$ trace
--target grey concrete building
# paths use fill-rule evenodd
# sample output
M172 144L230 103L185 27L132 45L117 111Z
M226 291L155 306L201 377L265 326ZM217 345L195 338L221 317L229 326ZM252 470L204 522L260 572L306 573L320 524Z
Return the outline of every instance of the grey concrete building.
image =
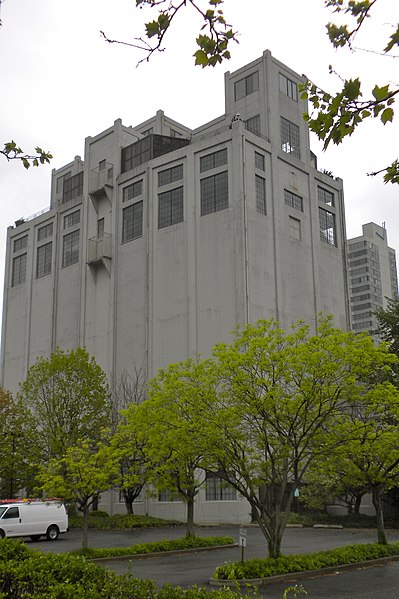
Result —
M155 116L135 126L124 126L120 120L98 135L86 138L84 160L78 156L70 163L52 172L51 207L36 217L8 228L0 384L14 392L38 356L48 356L57 346L66 349L84 345L114 380L138 368L149 378L166 364L198 354L208 355L215 342L228 340L235 325L263 318L277 318L285 328L300 318L313 325L320 310L335 315L335 325L348 330L350 323L346 268L345 222L342 181L318 171L316 158L310 149L308 128L302 117L307 105L298 95L298 85L305 79L266 52L258 59L225 77L225 114L193 130L167 117L160 109ZM209 500L206 495L210 486L198 497L197 520L241 520L244 512L248 516L248 506L238 499L222 500L225 489L221 486ZM179 507L171 504L164 510L174 518ZM160 501L151 512L166 516Z
M362 226L362 235L348 240L348 271L350 282L351 319L353 331L367 331L371 332L376 329L377 323L374 313L377 308L386 308L388 299L398 299L398 282L395 250L388 246L387 232L384 226L380 226L374 223L367 223Z

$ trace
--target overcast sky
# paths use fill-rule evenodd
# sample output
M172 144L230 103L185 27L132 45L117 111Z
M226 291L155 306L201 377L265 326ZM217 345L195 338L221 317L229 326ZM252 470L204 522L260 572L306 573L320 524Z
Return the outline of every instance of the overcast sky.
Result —
M224 71L233 71L259 57L266 48L277 58L299 73L304 73L327 91L337 91L340 82L327 72L330 64L345 78L359 75L364 83L364 96L375 83L398 83L398 60L381 57L369 50L381 51L399 18L399 0L380 0L374 17L356 41L356 46L363 49L354 54L347 50L334 50L326 37L325 24L333 18L321 0L225 0L224 8L226 17L239 32L240 43L232 47L232 59L214 68L203 69L194 66L195 37L201 24L195 12L187 8L182 11L166 41L166 50L137 67L137 63L143 56L139 51L124 46L107 44L100 36L101 29L110 37L132 42L143 34L143 23L148 12L136 9L134 0L4 0L1 5L0 52L0 144L13 139L28 153L37 145L54 154L51 165L27 170L16 163L9 163L0 155L0 306L4 273L6 228L20 217L28 217L49 206L51 169L60 167L78 155L83 157L85 136L93 136L112 125L115 119L121 118L124 125L135 125L153 116L159 108L168 116L192 129L224 113ZM313 139L312 148L319 158L318 166L344 179L348 238L361 235L361 224L372 221L386 224L389 245L399 251L399 186L385 185L381 178L372 179L365 173L383 168L398 157L399 109L398 104L396 122L384 126L376 122L365 124L345 143L322 154L320 143ZM199 4L206 5L206 0L198 0Z

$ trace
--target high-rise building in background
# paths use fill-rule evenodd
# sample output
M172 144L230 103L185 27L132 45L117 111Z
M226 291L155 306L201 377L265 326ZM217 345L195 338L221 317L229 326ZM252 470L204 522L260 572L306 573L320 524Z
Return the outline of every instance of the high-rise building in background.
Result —
M388 299L398 299L398 282L395 249L388 247L387 232L384 226L380 226L374 223L369 223L362 226L363 235L348 240L348 270L350 286L351 317L353 330L374 332L378 325L374 312L379 308L386 308Z
M316 158L310 149L308 128L302 116L307 104L298 95L298 84L305 80L266 51L260 58L225 77L225 114L194 130L168 117L160 110L152 118L131 128L117 119L109 129L86 139L84 161L78 156L70 163L52 172L51 207L35 217L8 228L2 339L1 384L14 392L38 356L48 356L58 347L65 349L85 346L114 382L139 370L148 378L168 364L199 354L207 356L216 342L228 341L235 325L272 317L287 327L300 318L314 326L319 312L334 314L336 327L350 328L346 264L345 224L342 181L318 170ZM215 478L199 495L196 510L197 521L245 519L249 512L247 505ZM150 514L177 518L180 507L174 502L151 501Z

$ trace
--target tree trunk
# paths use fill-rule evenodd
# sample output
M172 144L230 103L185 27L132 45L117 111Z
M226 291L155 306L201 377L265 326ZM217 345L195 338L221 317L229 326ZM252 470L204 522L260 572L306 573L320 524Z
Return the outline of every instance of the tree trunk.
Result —
M357 495L355 499L354 507L353 509L353 513L357 518L360 514L360 508L363 495Z
M82 507L83 517L82 539L82 549L84 550L88 548L88 525L89 509L87 504L86 504Z
M375 486L372 491L372 499L376 514L377 534L377 543L387 545L387 540L384 528L384 522L382 501L383 487L381 486Z
M277 558L281 556L281 550L282 534L277 530L273 530L268 540L268 549L269 557L273 558Z
M125 504L126 510L128 515L133 515L133 500L132 500L129 498L125 498Z
M187 522L186 537L195 537L194 522L194 498L195 497L191 496L187 499Z

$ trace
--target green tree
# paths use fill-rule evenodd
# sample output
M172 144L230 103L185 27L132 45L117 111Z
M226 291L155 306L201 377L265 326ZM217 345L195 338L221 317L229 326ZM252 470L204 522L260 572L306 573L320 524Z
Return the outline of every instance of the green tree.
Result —
M21 395L26 404L31 410L34 417L37 429L40 433L40 446L44 460L63 458L68 448L75 445L80 439L86 439L94 445L101 436L101 431L110 424L109 390L105 374L94 358L90 357L86 349L79 348L67 352L59 349L48 358L39 358L29 370L26 380L21 384Z
M36 448L37 442L32 416L19 398L14 399L10 393L0 387L0 498L12 498L22 488L31 488L37 456Z
M336 446L326 458L321 465L315 464L315 468L325 476L332 475L341 479L342 488L347 484L363 493L371 492L376 515L378 543L387 544L384 527L383 506L383 495L399 483L399 390L389 382L381 382L368 389L351 411L347 413L347 417L327 433L331 444Z
M73 502L83 514L83 524L82 549L88 548L88 518L90 507L101 492L106 490L113 484L118 472L117 464L110 449L107 445L100 442L95 445L87 440L79 440L75 445L67 448L63 457L52 459L46 465L41 467L37 479L40 485L40 489L48 496L58 496L69 502Z
M115 432L112 436L110 444L118 466L118 476L116 481L122 493L126 508L128 514L133 514L133 504L139 495L150 476L151 464L147 449L147 425L143 426L143 424L138 416L140 410L140 406L136 404L131 404L120 420L118 424Z
M390 344L390 351L394 353L399 357L399 299L388 299L387 307L385 309L381 308L376 310L375 315L378 321L379 325L376 331L380 338L384 341Z
M210 361L196 361L190 359L184 362L173 364L164 370L159 371L158 375L149 382L148 399L139 406L139 417L148 431L147 451L154 465L151 479L157 490L167 490L184 501L187 507L187 537L194 536L194 506L195 498L205 480L204 468L208 465L212 446L213 433L207 418L205 396L207 397L212 386L213 367Z
M365 392L359 382L368 377L370 372L388 368L395 357L388 353L385 346L374 347L370 337L341 331L333 327L329 318L320 318L317 334L311 335L308 327L301 322L286 334L275 321L261 321L238 330L233 344L217 346L214 353L219 381L217 404L207 411L208 425L219 433L213 443L216 463L224 474L224 478L246 498L267 541L270 557L279 557L281 550L281 540L292 506L294 493L304 480L311 464L326 459L338 441L329 437L325 432L333 429L345 418L349 407Z

